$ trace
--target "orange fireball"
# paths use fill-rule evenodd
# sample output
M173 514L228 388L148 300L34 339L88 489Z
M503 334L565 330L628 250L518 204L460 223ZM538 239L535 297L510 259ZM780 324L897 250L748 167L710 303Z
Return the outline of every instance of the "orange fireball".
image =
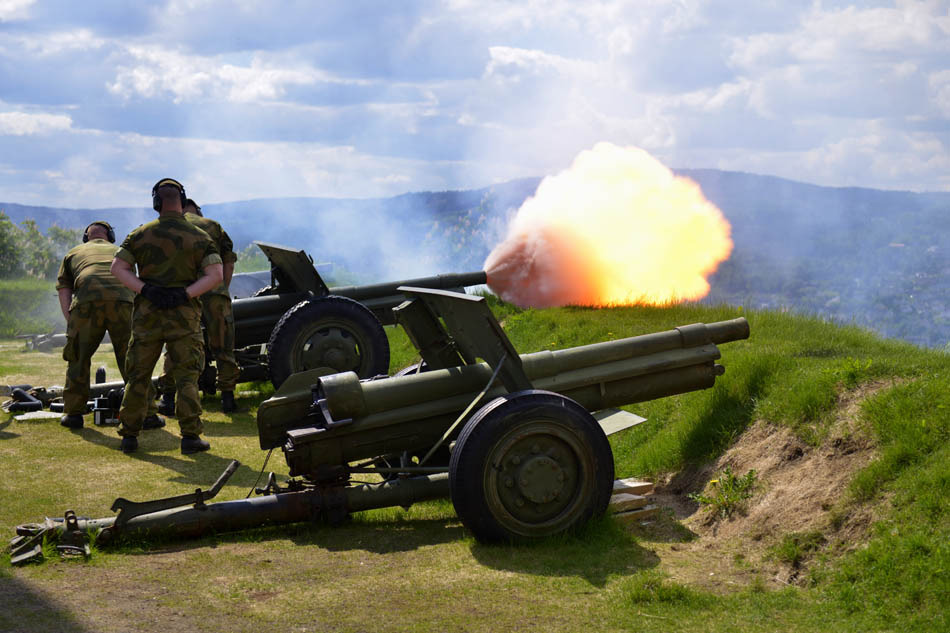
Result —
M707 279L732 252L731 228L721 212L704 197L698 185L686 178L680 177L641 149L602 143L578 155L570 169L542 180L534 196L524 202L509 226L506 239L490 253L484 265L490 287L500 297L519 306L544 307L562 305L606 306L628 304L664 305L702 298L710 291Z

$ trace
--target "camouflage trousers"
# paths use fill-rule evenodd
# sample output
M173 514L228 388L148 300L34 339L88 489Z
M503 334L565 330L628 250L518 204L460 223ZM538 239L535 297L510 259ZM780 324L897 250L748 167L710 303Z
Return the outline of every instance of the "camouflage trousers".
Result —
M203 342L196 311L193 319L173 310L167 310L165 314L154 312L139 321L133 320L133 333L126 360L127 385L119 414L120 426L118 433L123 436L137 436L147 413L155 404L151 376L164 345L171 362L171 376L178 394L175 409L182 435L200 435L203 430L201 415L202 411L197 382L203 363Z
M108 301L91 301L78 304L70 311L67 326L67 341L62 354L63 359L68 362L64 392L64 413L82 415L86 413L90 389L90 373L91 359L108 331L111 340L117 365L124 380L126 354L131 336L132 318L132 304L128 302Z
M235 332L231 298L225 296L206 294L200 298L202 305L202 315L205 327L205 338L210 354L210 359L214 360L217 370L216 387L218 391L234 391L240 375L240 370L234 355ZM172 361L166 353L160 383L163 393L174 391L174 382L170 379Z

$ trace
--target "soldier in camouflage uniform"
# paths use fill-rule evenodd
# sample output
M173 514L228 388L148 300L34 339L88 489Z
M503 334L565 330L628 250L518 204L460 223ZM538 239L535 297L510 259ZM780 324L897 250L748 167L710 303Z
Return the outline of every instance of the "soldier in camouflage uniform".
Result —
M204 217L199 206L189 198L184 203L184 213L187 220L207 233L215 241L222 259L224 280L220 285L201 296L204 326L207 344L217 368L216 387L222 394L222 411L229 413L237 411L234 395L234 390L241 372L234 355L235 334L231 299L228 288L233 272L236 259L231 238L217 221ZM170 357L166 353L162 378L162 402L159 411L168 415L173 414L175 405L175 391L170 379Z
M203 342L200 327L201 305L197 297L221 283L223 278L221 258L213 241L206 233L183 218L182 208L185 197L183 185L172 179L162 179L152 188L153 206L159 213L159 218L132 231L115 254L111 271L128 288L138 293L134 302L131 339L126 364L128 380L119 415L122 452L131 453L138 449L137 438L150 401L149 385L152 372L164 344L172 361L172 373L178 395L176 411L182 435L181 452L187 454L208 450L211 445L199 437L203 430L197 380L203 364ZM132 267L137 266L138 276Z
M88 225L83 234L83 243L68 251L59 269L57 287L61 308L67 323L67 341L62 358L68 362L64 392L64 414L60 420L64 427L76 429L83 427L90 387L90 360L108 331L117 365L122 376L125 380L125 363L131 331L133 292L123 286L109 270L115 251L115 232L107 222L98 221ZM153 405L149 409L143 423L144 429L159 428L165 424Z

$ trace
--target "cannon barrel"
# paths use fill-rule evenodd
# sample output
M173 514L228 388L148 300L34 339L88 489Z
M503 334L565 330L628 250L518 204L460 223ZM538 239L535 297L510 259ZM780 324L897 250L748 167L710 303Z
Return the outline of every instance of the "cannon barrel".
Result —
M303 474L317 464L341 464L378 455L432 446L492 377L493 369L484 362L380 380L361 382L353 372L314 377L316 396L302 378L261 405L258 411L259 442L264 449L284 445L293 474ZM741 318L710 324L693 324L668 331L555 351L545 351L519 356L524 372L535 388L561 393L593 411L711 387L723 368L714 363L721 355L715 344L749 338L748 322ZM486 401L507 392L499 384L488 391ZM312 409L323 410L323 420L313 420Z
M466 273L450 273L414 279L359 286L340 286L330 288L330 293L339 296L344 296L362 302L371 299L398 295L400 303L405 300L405 295L397 289L401 286L408 286L437 289L444 289L461 288L485 284L488 277L484 271Z
M464 273L450 273L415 279L357 286L338 286L327 289L330 295L345 297L359 302L371 310L383 325L393 325L392 309L404 301L407 297L397 289L401 286L413 286L436 289L459 289L486 283L486 273L482 271ZM235 347L240 348L267 342L276 323L294 305L313 296L310 292L296 290L292 292L237 299L232 302L235 327Z

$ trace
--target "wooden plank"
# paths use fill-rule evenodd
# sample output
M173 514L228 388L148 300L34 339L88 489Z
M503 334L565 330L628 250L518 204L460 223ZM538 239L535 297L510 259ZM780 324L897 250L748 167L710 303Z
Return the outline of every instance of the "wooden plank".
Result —
M615 480L613 487L613 494L624 493L642 495L648 495L653 493L655 485L651 482L643 481L631 478L627 479Z
M652 504L645 507L614 514L613 517L625 523L630 523L639 521L653 517L659 512L660 507Z
M623 493L615 494L611 497L608 508L610 512L617 513L644 507L649 504L649 499L645 496Z

